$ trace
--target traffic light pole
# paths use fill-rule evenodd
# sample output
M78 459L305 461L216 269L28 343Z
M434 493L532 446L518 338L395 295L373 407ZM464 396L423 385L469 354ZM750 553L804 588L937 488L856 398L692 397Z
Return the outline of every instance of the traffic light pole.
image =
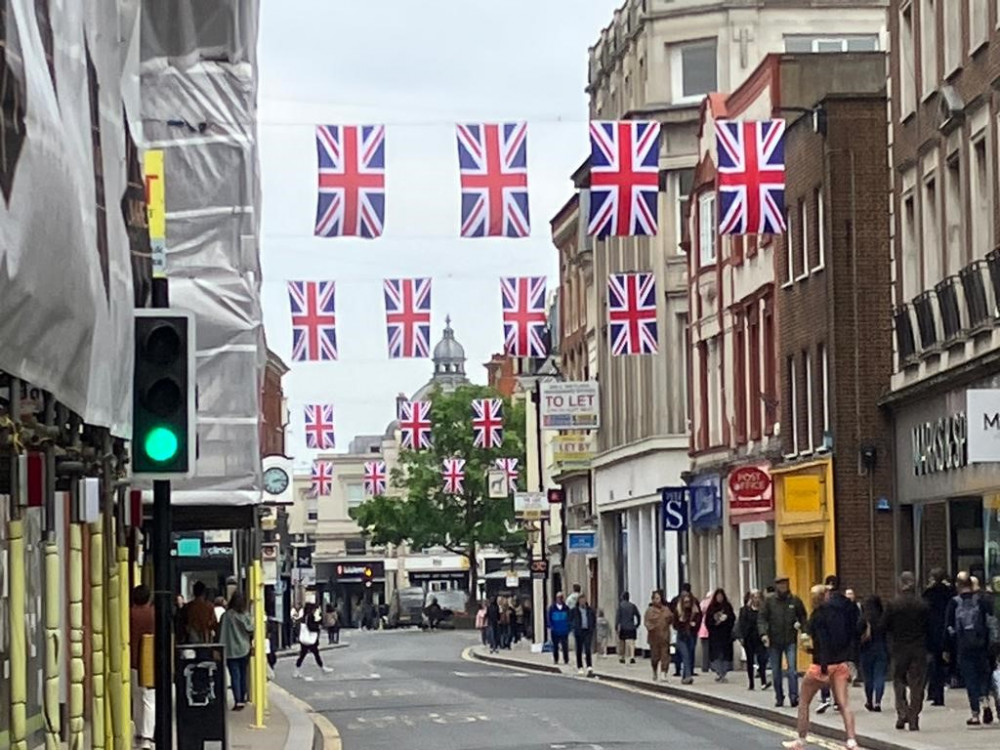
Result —
M172 631L173 597L171 567L172 523L171 484L169 480L153 480L153 512L152 555L154 568L155 660L155 720L154 741L156 748L173 748ZM166 278L154 278L152 284L152 307L169 308L168 282Z

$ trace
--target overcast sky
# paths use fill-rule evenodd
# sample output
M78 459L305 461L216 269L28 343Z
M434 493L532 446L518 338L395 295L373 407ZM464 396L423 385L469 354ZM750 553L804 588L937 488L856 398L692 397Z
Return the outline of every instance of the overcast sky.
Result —
M483 363L502 347L499 276L548 275L550 290L558 285L557 259L550 240L549 220L573 192L569 176L588 154L586 82L587 52L622 0L505 0L501 2L458 0L289 0L261 3L260 48L260 152L263 188L262 247L264 317L269 345L293 368L283 381L291 412L288 452L303 464L312 458L303 441L302 406L309 403L333 403L339 451L357 434L381 433L393 418L396 393L411 394L431 376L429 360L388 360L381 286L383 278L432 277L432 347L439 339L447 313L468 356L467 371L473 382L485 382ZM459 239L460 206L455 123L527 120L531 238L521 239ZM316 203L315 124L386 124L386 211L384 236L374 241L313 237ZM287 280L336 280L337 333L340 357L338 362L292 363Z

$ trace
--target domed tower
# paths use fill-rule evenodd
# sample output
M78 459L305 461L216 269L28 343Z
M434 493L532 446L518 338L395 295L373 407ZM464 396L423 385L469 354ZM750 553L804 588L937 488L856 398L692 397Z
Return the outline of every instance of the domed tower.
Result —
M436 387L444 391L450 391L469 382L465 372L466 355L463 346L456 340L454 332L451 326L451 319L448 315L441 339L434 348L432 358L434 369L431 379L413 395L412 400L421 400L429 396Z

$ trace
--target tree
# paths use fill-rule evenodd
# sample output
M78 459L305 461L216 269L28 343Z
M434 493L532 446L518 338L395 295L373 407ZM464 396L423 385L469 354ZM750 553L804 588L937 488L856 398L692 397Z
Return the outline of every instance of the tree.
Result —
M494 545L509 551L524 548L524 532L515 529L512 499L489 499L486 473L500 457L517 458L522 471L525 463L525 414L523 402L513 405L505 398L503 443L500 448L478 448L473 445L472 400L484 398L500 398L496 392L484 386L462 386L449 394L438 390L431 395L432 447L422 451L401 451L399 463L390 473L390 486L402 492L372 498L351 511L351 516L375 545L407 543L416 549L438 546L469 559L470 594L476 595L478 580L476 556L481 546ZM445 493L441 472L443 460L454 457L465 459L463 491L459 496Z

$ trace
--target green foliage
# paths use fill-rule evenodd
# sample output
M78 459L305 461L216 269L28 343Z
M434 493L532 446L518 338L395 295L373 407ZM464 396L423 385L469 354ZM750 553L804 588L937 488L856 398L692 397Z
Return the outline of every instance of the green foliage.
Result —
M488 494L487 472L501 456L518 458L518 470L523 473L525 462L525 413L523 401L514 406L504 398L504 441L498 450L473 447L472 400L482 398L498 398L496 392L484 386L464 386L451 393L435 392L432 397L433 446L425 451L401 451L399 465L391 471L390 486L403 491L401 497L383 496L372 498L351 511L351 516L376 545L408 543L416 549L438 546L463 554L483 545L497 545L509 551L523 548L525 541L523 531L509 532L506 524L513 523L513 499L489 499ZM444 493L441 472L444 458L465 458L465 479L461 496Z

